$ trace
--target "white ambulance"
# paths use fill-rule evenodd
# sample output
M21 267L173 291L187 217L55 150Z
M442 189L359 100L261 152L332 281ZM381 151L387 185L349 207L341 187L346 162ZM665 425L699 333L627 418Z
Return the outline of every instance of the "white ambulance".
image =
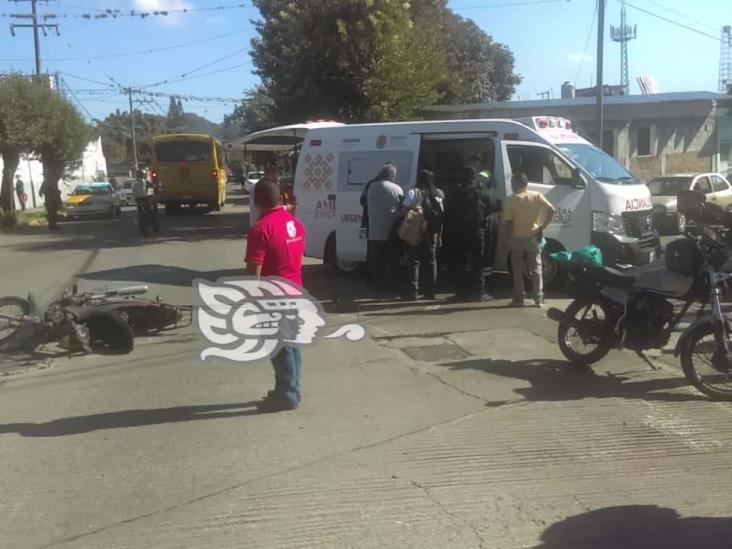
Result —
M610 156L574 132L569 121L558 117L535 117L519 121L493 119L407 122L349 125L320 125L308 129L303 138L294 180L297 214L307 229L306 255L323 259L344 271L350 271L366 260L367 239L361 224L362 209L359 198L367 182L373 179L387 161L397 166L397 183L406 190L414 186L419 169L426 168L434 171L436 184L449 195L460 180L462 168L478 153L486 157L497 187L496 197L503 202L511 193L510 179L513 173L520 171L528 175L531 189L544 193L558 211L545 234L547 241L546 253L594 244L602 249L606 264L625 266L644 264L655 259L660 250L660 241L653 227L651 198L647 187ZM547 283L556 275L556 265L545 260ZM496 270L505 270L505 254L498 250ZM280 132L275 128L257 134L261 139Z

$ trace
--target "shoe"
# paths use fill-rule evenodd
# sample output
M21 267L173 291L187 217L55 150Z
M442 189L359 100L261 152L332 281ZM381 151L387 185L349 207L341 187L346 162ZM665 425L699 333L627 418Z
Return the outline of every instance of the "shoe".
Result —
M267 398L257 404L257 408L260 413L272 413L282 411L294 410L298 408L298 403L294 403L286 398L277 397L273 398Z
M543 308L545 305L544 299L542 298L535 298L534 301L535 306L538 308Z
M268 390L266 397L265 395L265 400L269 399L278 398L279 398L279 395L273 390ZM302 394L298 393L297 398L298 402L302 401L301 400L301 395Z
M524 307L524 300L520 300L512 299L510 303L510 306L515 307Z

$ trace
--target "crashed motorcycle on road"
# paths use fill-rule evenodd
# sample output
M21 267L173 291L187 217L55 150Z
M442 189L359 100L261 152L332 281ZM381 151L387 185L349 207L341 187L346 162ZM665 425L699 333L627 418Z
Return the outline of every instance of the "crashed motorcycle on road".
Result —
M31 294L27 299L12 297L0 297L0 352L32 351L44 344L54 342L71 351L91 352L93 344L102 344L111 351L125 354L133 351L135 335L154 333L190 324L190 307L171 306L164 303L159 298L152 300L139 297L148 291L147 286L131 286L98 292L79 293L75 285L72 290L66 290L58 301L53 302L45 311L40 312Z
M675 348L675 356L679 356L684 373L690 383L703 393L715 399L732 400L732 327L722 308L722 299L732 288L732 271L727 264L730 258L728 238L723 237L725 230L714 230L708 221L722 222L732 229L732 215L719 212L716 207L705 203L705 195L687 190L678 196L678 208L689 221L684 238L668 243L664 262L656 262L632 272L623 272L607 267L594 267L570 264L565 267L575 287L577 296L564 311L554 308L548 311L549 318L558 322L558 341L561 352L574 365L588 366L602 359L614 348L632 350L642 356L643 351L665 347L676 329L693 306L697 304L696 318L683 332Z

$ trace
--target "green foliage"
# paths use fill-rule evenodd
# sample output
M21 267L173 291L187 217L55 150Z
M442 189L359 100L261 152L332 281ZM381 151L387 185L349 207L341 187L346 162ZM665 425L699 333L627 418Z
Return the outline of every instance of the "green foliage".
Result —
M255 0L254 4L259 8L263 19L255 24L259 36L253 40L252 56L264 86L275 107L275 122L286 123L313 117L322 117L353 121L411 117L422 102L438 99L439 95L434 83L444 78L444 65L441 61L442 56L435 43L416 30L411 18L408 1L400 0L321 0L317 2L304 2L272 0ZM433 61L429 71L420 70L426 58Z
M182 128L184 124L184 112L182 103L179 98L171 97L170 100L167 116L167 128L171 131L175 131Z
M260 10L261 18L255 25L258 35L252 42L252 56L263 85L252 92L230 117L246 133L264 126L302 121L309 118L334 118L345 121L395 120L413 117L426 104L503 100L510 97L521 78L513 73L513 55L505 46L496 43L473 22L462 18L449 9L446 0L322 0L316 2L301 2L294 0L254 0L253 4Z
M237 136L241 136L270 127L274 125L274 102L267 94L266 89L261 85L245 92L245 97L241 104L236 107L232 113L225 116L224 121L225 128L233 128Z
M39 138L43 135L45 121L43 117L44 109L45 88L42 82L19 74L12 74L0 77L0 155L3 159L2 185L0 189L0 206L10 213L11 207L15 173L22 153L34 151Z

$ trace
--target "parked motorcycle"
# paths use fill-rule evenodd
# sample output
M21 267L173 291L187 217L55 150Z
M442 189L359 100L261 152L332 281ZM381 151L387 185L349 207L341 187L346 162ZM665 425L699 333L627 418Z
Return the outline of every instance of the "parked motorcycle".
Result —
M31 295L28 299L16 297L0 297L0 351L31 351L45 343L58 342L69 350L91 352L91 344L99 342L116 352L129 353L134 349L134 338L136 334L147 334L186 325L186 313L191 311L191 307L176 307L165 304L159 298L152 300L138 297L148 291L147 286L133 286L108 290L100 293L79 293L76 286L71 290L66 290L58 301L54 302L41 314Z
M621 272L608 267L566 266L579 296L563 311L553 308L548 311L549 318L558 322L558 341L561 352L572 364L588 366L602 359L614 348L627 348L642 355L643 351L666 346L673 332L694 304L700 305L695 321L684 330L675 348L675 356L680 356L682 368L689 382L704 394L717 399L732 400L732 327L721 307L722 298L732 287L732 274L724 267L730 257L727 251L729 243L704 221L718 215L712 206L705 204L705 196L694 191L679 194L678 207L690 221L685 238L668 243L664 262L656 262L633 272ZM712 308L709 313L704 312L708 305Z

